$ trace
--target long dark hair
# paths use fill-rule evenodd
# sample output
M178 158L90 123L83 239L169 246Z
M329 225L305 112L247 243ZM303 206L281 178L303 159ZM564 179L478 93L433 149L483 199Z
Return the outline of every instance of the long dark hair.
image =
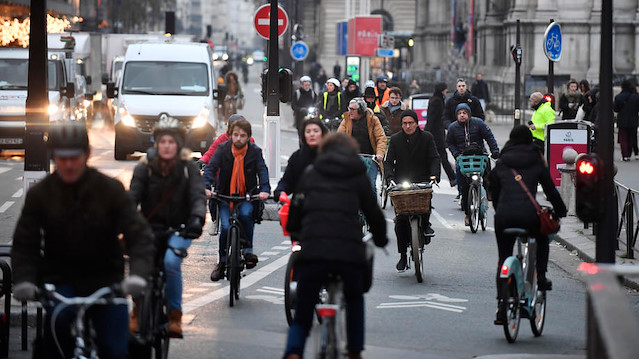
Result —
M632 82L631 80L627 79L626 79L622 81L621 86L621 90L627 92L633 93L637 93L637 91L636 87Z

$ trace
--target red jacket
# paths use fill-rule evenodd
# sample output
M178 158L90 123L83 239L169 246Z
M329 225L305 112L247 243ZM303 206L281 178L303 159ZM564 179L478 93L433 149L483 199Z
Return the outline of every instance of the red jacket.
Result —
M210 160L214 154L217 148L220 144L225 142L229 140L230 139L229 135L225 132L219 136L213 143L206 152L200 159L207 164L208 164ZM254 139L251 136L250 141L254 143L255 143Z

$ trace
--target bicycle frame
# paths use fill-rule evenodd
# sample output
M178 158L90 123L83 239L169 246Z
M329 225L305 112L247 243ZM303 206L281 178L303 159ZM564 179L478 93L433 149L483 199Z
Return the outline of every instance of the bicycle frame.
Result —
M320 338L317 358L334 358L336 359L340 357L340 352L345 349L342 345L344 336L345 320L344 311L343 288L343 283L340 277L331 277L326 285L326 289L322 296L325 297L320 299L321 304L316 305L316 310L318 315L321 319Z
M521 307L529 313L527 314L532 314L532 302L534 298L533 290L536 268L535 270L536 242L534 237L527 238L522 236L517 236L516 242L517 254L509 257L505 260L501 268L500 274L500 278L507 279L512 276L516 281L517 290L519 294Z

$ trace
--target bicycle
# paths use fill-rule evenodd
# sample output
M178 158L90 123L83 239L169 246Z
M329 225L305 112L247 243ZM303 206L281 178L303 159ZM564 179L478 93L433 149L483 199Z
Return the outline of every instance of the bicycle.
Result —
M94 340L96 334L91 322L84 316L89 308L95 305L127 305L128 301L124 296L119 286L105 287L100 288L90 295L86 297L67 297L57 292L54 284L44 284L43 288L38 291L38 299L44 308L48 310L53 310L51 314L51 329L53 338L56 346L60 354L64 357L64 353L56 335L55 328L55 323L60 312L67 307L72 306L77 307L77 313L74 321L70 329L74 340L75 346L73 350L73 359L90 359L98 358L97 348ZM55 301L61 302L55 307Z
M316 306L316 311L321 324L316 358L321 359L334 359L341 358L346 356L346 348L344 338L346 333L345 310L345 300L343 294L343 283L340 275L330 275L325 287L320 296L320 302Z
M488 203L486 193L483 184L483 174L487 167L489 159L486 153L481 155L461 155L457 157L457 161L461 174L471 179L468 192L468 199L470 227L472 233L476 233L480 224L483 232L487 227L487 219Z
M541 336L544 326L546 310L546 291L539 289L537 280L536 261L536 239L530 235L525 229L515 228L506 228L503 233L516 236L516 254L507 258L500 269L500 278L505 281L503 291L505 295L504 299L506 306L506 319L503 323L503 328L506 338L509 343L515 342L519 331L520 318L529 318L532 331L535 337Z
M379 194L380 200L380 208L385 209L388 198L389 185L384 177L383 173L383 169L382 165L378 162L375 154L368 154L360 153L359 155L366 165L367 169L367 173L370 166L375 165L377 169L377 173L381 176L381 182ZM377 188L377 183L373 183L374 187Z
M432 197L432 183L411 183L405 182L398 185L391 181L392 186L389 195L397 216L407 216L410 226L411 239L409 245L411 255L408 258L408 268L412 260L417 281L422 284L423 278L423 254L426 243L425 239L420 228L423 228L422 215L430 213L430 204Z
M342 117L336 117L330 118L325 116L322 120L327 129L332 133L337 131L342 121Z
M243 256L243 249L247 247L249 243L246 239L240 237L240 234L244 232L242 225L239 219L239 208L241 203L247 202L251 202L260 200L259 195L229 196L223 195L215 192L211 197L219 201L223 201L230 204L233 203L231 214L229 218L230 225L228 230L227 245L226 277L230 282L229 306L233 307L236 300L239 300L240 284L241 277L240 272L244 270L245 266L245 262Z

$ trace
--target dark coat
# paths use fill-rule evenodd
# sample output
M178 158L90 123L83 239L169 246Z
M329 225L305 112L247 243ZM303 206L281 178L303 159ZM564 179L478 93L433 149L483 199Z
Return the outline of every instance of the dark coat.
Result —
M448 127L451 123L456 122L455 110L458 104L463 103L467 103L471 110L471 116L484 120L485 116L478 98L472 95L470 91L466 91L462 97L456 90L453 96L446 102L442 119L445 127Z
M496 141L490 129L485 122L480 119L471 116L468 121L463 124L456 121L449 126L446 138L446 142L449 149L455 158L463 152L469 144L474 143L479 144L485 153L484 140L489 146L491 154L499 153L499 149ZM469 142L466 144L466 132L469 132Z
M489 91L487 83L483 80L479 80L481 81L475 81L472 86L471 89L471 93L479 99L483 99L488 103L490 102L490 98Z
M299 111L310 107L315 106L317 100L317 96L312 88L307 91L301 88L299 88L293 93L293 97L291 103L291 107L296 115L306 116L306 111Z
M231 146L233 146L232 141L227 141L219 146L210 162L206 167L204 173L204 180L206 189L215 185L216 191L224 195L230 195L230 183L234 161ZM249 142L247 152L244 159L244 171L247 193L256 194L260 192L270 193L269 177L268 170L262 155L262 151L257 145ZM217 184L215 174L219 171Z
M446 148L445 135L445 129L442 116L444 111L444 95L440 92L435 92L428 102L427 118L427 122L424 129L432 134L437 148Z
M274 191L274 197L276 201L279 200L279 196L282 191L288 194L294 193L298 183L305 169L314 162L317 155L317 149L311 149L307 144L302 144L301 148L296 151L290 156L286 169Z
M566 207L554 185L547 167L538 149L533 144L526 144L512 145L506 144L496 165L489 175L489 190L492 195L493 204L496 211L495 218L496 228L505 228L514 227L526 229L536 234L541 226L533 204L521 186L514 178L511 168L516 170L533 196L537 193L537 184L541 183L543 190L558 216L565 217L567 213Z
M353 150L338 146L333 146L318 155L314 165L304 173L292 201L287 228L291 233L300 232L301 250L300 260L310 261L317 260L365 264L365 245L362 241L361 227L359 211L363 212L369 225L376 245L383 246L387 244L386 229L386 222L366 173L366 165Z
M628 127L630 128L638 126L639 94L623 91L614 98L614 111L618 112L617 119L617 125L621 128Z
M421 182L429 182L431 176L435 176L439 181L441 168L441 163L432 134L426 131L422 131L418 128L414 135L415 137L411 139L414 143L410 146L408 140L409 136L402 131L396 134L391 136L388 151L384 163L384 175L388 180L395 179L398 181Z
M583 103L584 99L582 94L578 91L572 92L567 91L560 96L559 103L559 108L562 115L562 120L575 119L578 111L579 106Z
M153 264L154 248L152 244L152 233L147 223L137 211L120 182L104 175L89 167L76 184L65 184L56 173L49 175L29 190L14 233L11 255L14 283L29 282L40 285L44 283L69 284L77 295L86 296L101 287L120 282L124 276L124 253L129 254L130 273L145 277L150 274ZM117 239L120 233L124 234L124 241ZM44 247L40 246L44 238Z
M204 190L204 183L197 165L191 160L177 160L172 173L167 176L162 175L159 166L159 162L156 158L150 162L142 162L135 167L129 191L131 197L136 205L140 204L142 214L154 228L179 228L182 224L186 225L190 217L200 217L203 223L206 216L206 196ZM166 195L170 195L169 199L160 208L156 209ZM156 212L149 218L153 211Z
M401 101L400 101L398 109L391 113L390 106L390 101L385 101L380 107L380 112L384 113L384 114L387 119L390 126L390 134L392 135L402 131L401 119L401 115L405 110L409 109L408 105Z
M345 96L338 90L334 90L333 92L324 92L319 95L317 101L318 101L316 106L321 117L322 118L327 118L342 117L345 112L347 111L348 101L346 101ZM327 94L326 101L324 101L325 93Z

